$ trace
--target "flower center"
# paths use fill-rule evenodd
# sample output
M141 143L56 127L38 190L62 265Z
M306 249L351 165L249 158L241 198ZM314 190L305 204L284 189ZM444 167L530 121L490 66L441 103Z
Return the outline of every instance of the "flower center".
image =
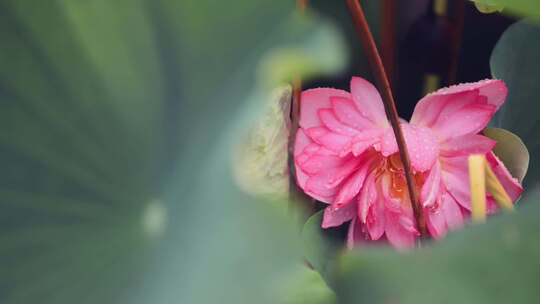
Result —
M402 201L406 201L408 198L408 191L407 184L402 162L398 153L395 153L388 157L387 165L386 166L386 170L390 175L391 180L390 187L390 192L391 196ZM418 194L420 190L425 181L425 178L423 173L418 172L413 174L413 178L415 179L415 186Z

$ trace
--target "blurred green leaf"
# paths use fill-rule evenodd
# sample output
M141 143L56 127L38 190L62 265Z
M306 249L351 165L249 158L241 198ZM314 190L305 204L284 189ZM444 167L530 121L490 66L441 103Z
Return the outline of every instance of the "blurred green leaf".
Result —
M306 267L296 266L290 273L288 277L281 280L280 281L276 290L276 304L332 304L337 303L335 294L326 284L318 272L312 270Z
M473 1L476 7L480 12L488 14L503 11L504 7L503 5L493 4L491 1L487 0L470 0Z
M535 0L472 0L480 11L485 12L501 11L504 9L504 13L511 13L511 14L534 18L536 21L540 21L540 2Z
M496 115L494 119L494 126L511 131L520 137L529 151L531 160L527 178L525 180L526 185L533 185L537 183L540 177L540 171L538 166L540 162L540 141L537 135L540 130L540 122L537 114L540 109L537 102L540 97L539 91L540 83L540 63L537 58L540 51L540 28L525 21L520 21L507 29L498 42L492 54L490 62L493 77L504 80L508 88L508 96L506 102Z
M497 141L497 143L493 151L498 158L503 162L511 174L521 182L522 182L526 175L528 169L530 156L527 149L522 140L514 134L506 130L498 128L486 128L483 132L485 136Z
M486 224L474 225L448 235L444 241L425 244L423 248L406 253L398 253L390 249L361 248L344 256L340 264L340 277L335 284L340 303L415 303L475 303L479 304L512 303L534 303L540 295L535 278L540 268L538 257L540 253L540 241L537 236L537 232L540 228L538 217L540 213L540 190L527 193L520 202L524 205L518 212L490 219Z
M0 51L0 160L3 168L0 177L0 270L0 303L274 303L275 295L265 286L302 259L294 226L286 214L286 203L261 201L239 191L231 175L231 153L240 133L260 114L261 99L277 81L291 78L290 72L335 72L346 62L338 32L329 24L313 16L299 17L291 1L127 0L57 0L53 1L7 0L0 3L0 38L4 46ZM275 49L311 59L292 70L280 68L275 71L265 70L268 61L278 66L286 66L272 55Z
M343 243L338 241L334 238L332 236L331 230L325 230L321 228L324 210L321 210L310 217L304 225L302 232L303 245L305 257L311 266L321 274L328 282L332 282L334 274L336 258L343 248Z

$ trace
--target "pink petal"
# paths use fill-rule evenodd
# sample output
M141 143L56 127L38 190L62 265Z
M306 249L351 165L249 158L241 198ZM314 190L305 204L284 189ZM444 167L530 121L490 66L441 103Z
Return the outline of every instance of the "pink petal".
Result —
M505 99L507 94L507 89L504 83L500 80L489 79L473 83L466 83L441 89L433 93L427 95L418 102L411 119L411 123L424 126L431 126L438 117L442 110L446 107L457 103L460 104L457 108L464 106L460 100L466 100L466 102L472 102L477 99L475 95L483 98L486 104L492 105L497 109L501 106ZM473 101L469 101L472 97ZM447 112L446 115L451 114Z
M350 249L354 248L355 246L363 240L363 233L361 224L357 217L354 217L349 226L347 238L347 247Z
M373 129L364 131L359 134L353 138L352 143L352 151L353 155L358 156L365 152L367 150L372 147L380 146L380 142L382 137L385 133L385 129Z
M415 243L416 233L412 232L408 230L400 224L400 214L395 213L391 212L386 212L385 226L385 230L386 236L391 245L400 250L407 249L413 247Z
M305 184L308 178L308 175L302 171L302 170L296 163L296 157L302 154L305 148L313 142L306 136L302 129L298 129L295 140L294 145L295 164L295 168L297 184L303 189L305 188Z
M468 168L467 157L456 157L454 158L441 158L441 168L442 170L441 175L445 188L460 205L470 211L470 190Z
M431 236L432 236L436 239L439 239L445 236L448 228L446 222L445 215L441 209L441 205L430 208L425 208L424 211L426 215L426 222L428 230Z
M346 204L352 200L360 191L366 178L369 169L370 169L374 159L368 159L362 164L360 168L347 179L341 186L338 194L334 203L337 207Z
M327 207L324 211L323 219L322 224L322 228L327 228L339 226L346 222L352 220L356 215L356 204L352 202L341 207L337 208L333 205Z
M422 185L421 195L420 199L423 207L430 207L434 205L438 199L440 195L441 173L439 162L435 162L434 166L432 167L426 180L423 186Z
M412 166L415 171L422 172L426 171L432 167L438 156L439 146L437 139L429 129L404 123L401 126ZM399 151L392 128L388 128L386 131L382 140L381 149L382 156L388 156L398 152Z
M400 213L403 211L402 204L401 200L397 199L392 196L390 192L391 187L391 178L390 174L386 173L381 175L379 179L380 186L381 192L385 206L387 210L396 213Z
M372 122L381 127L387 127L388 123L380 94L374 86L363 78L357 77L353 77L350 84L352 97L355 103L357 108L363 116L371 120Z
M436 123L432 127L432 129L437 136L442 139L457 137L468 134L476 134L486 127L495 112L495 106L489 104L473 103L474 104L467 105L453 113L452 115L445 119L438 119Z
M306 90L301 93L301 100L299 126L302 128L307 129L313 127L318 127L322 125L322 123L319 118L318 113L319 109L332 108L330 98L335 96L342 97L351 98L351 96L348 92L341 90L329 88L317 88L315 89Z
M493 152L489 152L486 156L488 163L506 191L514 203L518 199L523 191L523 188L516 178L512 177L509 171L499 159Z
M335 133L351 137L358 135L359 131L351 127L346 125L339 121L332 110L328 109L320 109L318 112L319 117L325 127L326 126L329 130Z
M354 158L342 159L341 162L332 164L332 166L325 164L325 168L316 174L310 176L307 181L304 190L310 194L314 194L328 198L337 195L339 188L339 184L351 174L355 171L361 161Z
M361 131L373 128L374 124L367 118L361 115L354 103L351 99L339 97L332 97L331 101L333 108L334 113L341 122L357 130Z
M496 141L484 136L477 134L468 134L462 136L450 138L450 139L441 144L441 150L440 152L441 156L452 157L463 156L467 156L473 154L485 154L492 150L496 143Z
M333 151L337 153L340 153L348 147L350 147L352 139L351 137L332 132L324 127L314 127L306 130L306 133L312 140L328 149Z
M494 79L487 79L472 83L464 83L445 88L440 89L432 94L437 95L455 94L456 93L470 91L474 90L478 90L480 96L485 96L487 99L487 103L493 105L498 109L504 102L506 98L507 94L507 88L505 84L502 80Z
M464 222L463 215L461 209L453 197L447 193L443 193L441 200L441 210L444 215L448 229L453 230L463 227L463 220Z
M384 233L385 229L385 213L383 200L380 196L371 207L369 210L366 221L366 224L371 240L377 240L381 238Z
M454 112L460 109L466 105L475 103L479 96L477 90L468 91L451 94L428 94L417 103L410 121L411 124L427 127L431 128L440 119L445 119L450 116L452 116Z
M306 173L310 175L314 175L318 173L323 170L334 168L342 165L343 159L337 156L331 155L322 155L316 154L311 156L308 160L299 165L302 170Z
M378 195L377 190L377 186L375 181L376 177L376 172L372 171L368 176L365 182L359 197L358 202L358 213L360 217L360 223L366 223L368 212L371 206L377 199Z

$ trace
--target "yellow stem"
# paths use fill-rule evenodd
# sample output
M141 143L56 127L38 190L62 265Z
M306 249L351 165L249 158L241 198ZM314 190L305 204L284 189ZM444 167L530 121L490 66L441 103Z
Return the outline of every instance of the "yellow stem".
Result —
M469 175L470 179L471 205L471 216L473 221L478 222L485 222L486 218L486 184L485 177L486 171L485 169L486 165L486 161L484 155L472 155L468 157Z

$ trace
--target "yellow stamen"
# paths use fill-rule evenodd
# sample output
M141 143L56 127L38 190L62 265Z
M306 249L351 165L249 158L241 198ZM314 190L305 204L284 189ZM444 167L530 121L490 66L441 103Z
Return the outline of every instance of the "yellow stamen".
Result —
M487 164L485 165L486 183L487 191L492 194L496 202L501 209L509 211L513 211L513 206L511 198L509 196L500 182L497 178L492 169Z
M478 222L485 222L486 218L486 183L485 179L486 171L485 169L486 165L486 161L484 155L472 155L468 157L469 175L470 179L471 205L471 216L473 221Z

